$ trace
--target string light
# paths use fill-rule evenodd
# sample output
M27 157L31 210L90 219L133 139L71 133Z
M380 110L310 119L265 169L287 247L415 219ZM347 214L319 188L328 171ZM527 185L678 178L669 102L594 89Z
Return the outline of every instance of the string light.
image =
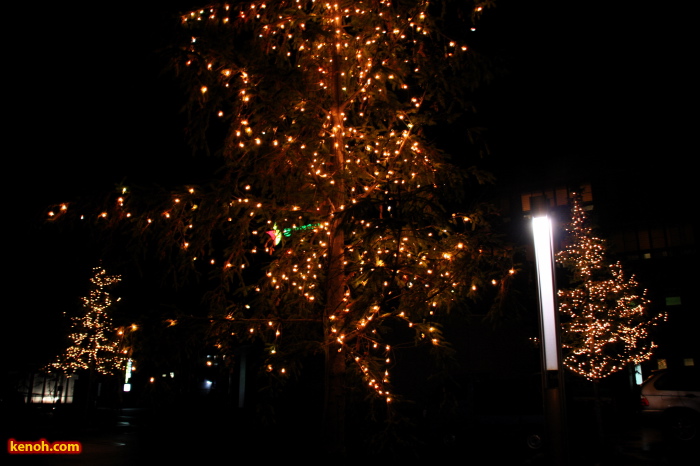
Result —
M632 364L637 364L649 359L656 347L649 334L650 327L665 319L665 314L651 315L649 310L650 302L646 295L646 290L639 292L639 285L634 276L628 277L619 262L607 264L604 240L594 236L578 196L574 195L571 213L571 220L567 228L569 241L564 250L557 254L556 261L571 272L573 288L559 290L559 308L562 324L562 345L566 349L564 364L572 371L589 379L601 379Z
M88 296L82 298L84 311L82 316L73 318L72 331L69 336L71 344L56 360L47 367L48 371L58 370L70 375L80 370L94 370L102 374L111 374L123 369L125 361L124 351L120 347L120 342L115 336L124 336L124 330L115 331L109 311L112 306L118 299L114 300L106 289L121 281L120 276L109 276L103 267L97 267L93 269L94 274L90 281L92 285Z
M222 189L183 189L148 211L139 213L132 194L124 192L100 221L110 226L126 222L140 233L161 227L168 232L161 240L211 270L219 269L227 290L232 281L245 279L243 271L253 260L266 263L263 278L250 288L255 292L244 305L233 304L222 324L232 327L221 334L263 339L274 348L265 364L271 374L281 374L287 328L304 322L323 327L322 345L352 364L377 395L388 402L394 399L389 370L396 359L392 345L383 345L382 329L392 321L408 327L428 346L441 347L443 339L437 322L446 309L457 305L461 296L473 296L488 283L500 284L512 274L508 256L484 245L479 217L459 212L447 217L437 206L445 164L443 154L423 135L422 126L437 115L441 100L434 76L438 65L454 79L467 75L462 59L470 53L464 39L440 32L426 0L406 5L384 0L368 3L360 0L347 7L328 1L288 1L269 3L250 1L208 6L181 16L182 25L188 32L178 69L189 79L192 109L208 125L210 116L230 130L223 146L228 171ZM250 56L216 49L220 31L226 38L240 33L250 40ZM53 209L51 221L69 215L71 209ZM212 243L226 244L217 250Z

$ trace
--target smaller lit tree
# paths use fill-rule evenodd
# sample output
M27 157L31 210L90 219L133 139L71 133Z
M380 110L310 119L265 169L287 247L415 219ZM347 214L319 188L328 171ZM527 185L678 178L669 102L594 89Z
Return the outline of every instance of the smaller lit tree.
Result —
M574 372L591 380L599 380L632 364L636 364L649 359L656 345L650 340L649 328L663 318L664 314L652 316L649 311L650 302L646 295L646 290L640 291L634 276L627 276L619 262L610 264L606 259L604 240L593 235L579 198L575 196L573 202L571 220L566 229L569 241L565 249L557 254L556 259L569 273L571 288L559 290L559 309L562 322L562 344L565 350L564 365Z
M106 290L121 280L121 276L109 276L103 267L97 267L93 269L94 275L90 280L92 284L89 295L82 298L83 302L84 314L79 317L73 317L72 331L69 337L71 344L56 360L46 368L50 371L58 371L71 375L80 370L88 370L106 375L113 374L123 368L124 358L119 351L119 343L116 337L109 311L115 301Z

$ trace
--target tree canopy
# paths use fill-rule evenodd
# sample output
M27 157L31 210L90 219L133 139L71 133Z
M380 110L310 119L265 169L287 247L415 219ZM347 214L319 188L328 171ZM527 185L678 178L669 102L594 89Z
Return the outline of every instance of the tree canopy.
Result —
M594 235L579 198L575 197L572 204L571 219L567 227L569 240L564 250L558 253L556 259L568 272L571 286L559 290L559 308L562 318L562 343L565 350L564 363L570 370L589 379L601 379L632 364L640 363L650 358L656 346L650 338L650 330L664 315L651 315L650 302L646 295L646 289L641 291L635 277L626 274L620 262L609 263L604 240Z
M468 45L469 26L489 2L430 2L422 0L322 1L279 0L218 3L181 15L183 41L173 49L173 66L188 97L189 134L196 148L205 146L221 158L222 166L209 183L146 196L123 188L99 214L89 217L102 224L127 229L158 249L172 264L207 272L218 284L210 293L212 333L224 353L248 339L264 342L267 354L262 368L272 377L284 378L297 369L298 354L323 353L325 361L325 418L331 449L342 451L345 402L349 374L357 375L376 397L389 404L397 397L390 382L396 347L409 345L443 346L439 321L451 309L465 309L467 300L485 292L492 298L505 289L512 267L509 255L488 225L489 209L458 195L471 183L482 182L488 175L451 165L431 128L469 109L469 93L484 79L488 69ZM467 133L453 136L452 149L458 152L470 141ZM54 219L76 211L66 204L53 212ZM398 334L411 336L397 341Z
M88 370L107 375L114 374L123 368L125 359L120 351L118 338L112 322L111 309L115 301L111 296L107 289L120 281L121 277L107 275L106 270L100 266L93 269L95 275L90 279L91 285L89 294L82 298L84 311L81 316L72 317L73 324L69 339L71 343L61 355L46 368L50 371L58 371L71 375L81 370Z

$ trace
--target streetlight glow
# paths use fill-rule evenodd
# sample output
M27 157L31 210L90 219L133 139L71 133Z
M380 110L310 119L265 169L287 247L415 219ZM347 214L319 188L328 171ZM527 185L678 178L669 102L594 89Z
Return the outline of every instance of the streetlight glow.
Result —
M551 220L545 215L533 217L532 221L537 272L542 324L542 335L545 369L556 371L559 367L559 353L557 333L558 320L555 300L554 269Z
M545 422L547 433L547 440L551 446L548 456L550 464L560 466L568 463L566 456L566 433L564 383L560 362L559 325L555 283L552 223L547 213L549 206L546 198L541 196L533 199L532 224L540 308L542 348L542 375Z

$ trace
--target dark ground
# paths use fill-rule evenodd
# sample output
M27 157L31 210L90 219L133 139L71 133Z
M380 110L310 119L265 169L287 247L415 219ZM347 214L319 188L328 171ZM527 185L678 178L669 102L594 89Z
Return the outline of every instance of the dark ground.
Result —
M10 455L3 451L2 464L60 465L115 465L184 463L201 464L242 464L250 459L265 464L299 459L306 465L326 463L344 464L336 458L326 457L310 419L301 417L296 421L264 427L259 426L255 414L234 410L215 410L202 405L157 411L133 408L97 411L89 428L85 428L78 411L42 409L34 407L3 412L3 438L19 440L76 440L82 442L83 452L79 455ZM360 436L350 443L349 463L392 464L402 460L453 461L458 457L462 463L500 465L532 465L545 464L546 445L536 448L541 417L500 415L474 417L460 425L451 425L435 420L416 431L418 436L390 453L367 453ZM576 400L569 410L569 457L571 466L693 465L700 449L697 442L688 444L670 439L659 426L641 419L637 414L618 410L608 405L604 406L603 441L599 441L590 400Z

